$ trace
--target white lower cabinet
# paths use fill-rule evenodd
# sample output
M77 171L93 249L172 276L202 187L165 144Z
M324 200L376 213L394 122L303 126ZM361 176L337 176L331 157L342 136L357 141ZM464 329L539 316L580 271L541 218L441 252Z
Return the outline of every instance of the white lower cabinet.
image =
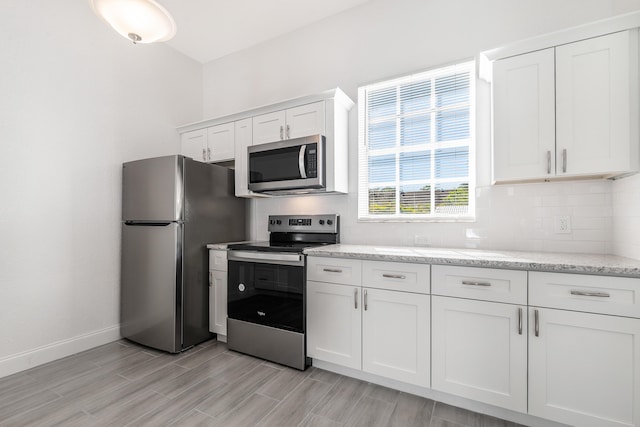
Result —
M529 332L529 414L572 425L581 426L603 427L640 426L640 319L636 319L597 314L531 307L529 315L531 326Z
M527 412L527 325L526 306L439 296L433 295L432 300L432 388L441 391L520 412Z
M226 337L227 331L227 250L212 250L209 251L209 331L218 334L219 338L222 336ZM223 337L222 341L226 341Z
M369 288L363 288L362 335L362 367L363 371L419 386L430 387L430 304L429 295L417 294Z
M212 307L210 314L210 331L225 336L227 335L227 271L218 271L212 270L211 272L210 303L210 307Z
M430 319L429 266L394 262L376 262L315 257L309 257L307 276L307 354L311 358L423 387L430 387ZM417 292L410 292L380 289L385 286L400 289L411 288ZM364 286L370 282L373 287Z
M362 323L360 310L361 302L360 287L312 281L307 281L307 356L316 359L355 369L361 369L361 327Z

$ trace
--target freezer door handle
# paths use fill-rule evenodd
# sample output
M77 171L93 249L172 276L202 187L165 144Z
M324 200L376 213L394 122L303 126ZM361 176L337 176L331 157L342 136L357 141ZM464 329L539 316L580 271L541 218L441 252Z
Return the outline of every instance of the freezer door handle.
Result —
M141 222L133 221L127 220L129 221L124 221L124 225L129 226L167 226L175 222L173 221L147 221Z

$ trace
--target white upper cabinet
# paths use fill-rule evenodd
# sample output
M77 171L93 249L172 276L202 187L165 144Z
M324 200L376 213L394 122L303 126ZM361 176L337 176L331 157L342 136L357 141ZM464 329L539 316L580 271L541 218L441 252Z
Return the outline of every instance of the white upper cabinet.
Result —
M325 134L325 101L320 101L313 103L299 106L284 110L277 111L253 117L253 145L257 145L271 142L319 134Z
M494 181L517 180L532 179L555 175L555 122L554 75L554 48L543 50L498 61L494 65L494 85L493 89L494 103L493 113L494 125Z
M277 141L284 139L285 119L285 111L282 110L253 117L253 126L254 130L253 141L253 145L257 145Z
M499 182L594 176L610 177L638 170L638 55L637 30L628 30L558 46L495 61L493 77L493 182Z
M181 154L187 157L193 158L195 160L203 162L207 162L207 129L200 129L184 133L181 136Z
M637 69L637 31L626 31L556 47L556 77L557 139L556 143L558 164L556 168L558 175L569 176L599 173L617 173L638 169L637 131L633 130L637 125L637 107L632 105L638 102Z
M235 149L234 122L224 124L207 128L208 150L208 161L213 162L233 160L235 153Z
M185 156L201 162L213 162L233 160L234 156L234 123L231 122L203 129L199 129L181 134L181 154Z
M287 139L319 134L325 134L325 101L304 105L286 110L286 115L285 136Z

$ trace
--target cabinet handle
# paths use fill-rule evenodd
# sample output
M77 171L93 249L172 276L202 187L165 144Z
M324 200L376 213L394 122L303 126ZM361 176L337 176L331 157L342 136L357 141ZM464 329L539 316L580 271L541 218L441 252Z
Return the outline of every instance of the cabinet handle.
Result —
M563 173L566 173L567 171L567 149L563 149L562 153L563 159L563 168L562 168Z
M609 298L610 294L609 293L601 292L593 292L583 291L574 290L570 291L571 296L572 295L582 296L599 297Z
M368 307L368 294L366 288L364 291L364 310L367 311Z
M209 160L211 160L211 152L210 148L207 148L208 161Z
M534 334L537 338L539 335L539 312L536 308L536 310L534 310Z
M212 285L212 273L213 272L209 271L209 287L213 286Z
M357 305L358 299L358 290L356 287L354 290L354 309L357 309L358 307L358 303Z
M521 335L522 335L523 331L523 321L522 323L523 317L523 310L520 306L518 309L518 334Z
M323 271L327 272L338 273L342 273L342 269L337 269L323 268Z
M551 172L551 152L552 151L548 150L546 155L547 163L547 174L550 174Z
M406 279L406 276L402 275L388 274L383 274L382 276L385 278L404 279L402 280Z
M467 281L462 281L462 284L465 285L475 286L490 287L491 285L491 283L487 282Z
M283 134L283 127L281 124L280 129L280 139L282 140L284 139Z
M288 123L286 126L286 139L290 139L290 127Z
M206 158L206 151L203 147L202 151L202 155L203 161L204 161L208 160Z

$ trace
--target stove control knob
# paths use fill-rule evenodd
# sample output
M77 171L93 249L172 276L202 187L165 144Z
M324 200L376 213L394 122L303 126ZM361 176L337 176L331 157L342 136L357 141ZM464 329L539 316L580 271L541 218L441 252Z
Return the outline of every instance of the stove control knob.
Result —
M320 219L319 222L320 225L324 225L324 220Z
M276 224L279 225L281 225L282 221L281 223L281 220L276 220Z
M269 222L272 226L275 222L274 220L270 220Z
M333 221L329 219L327 221L327 225L332 225L333 223Z

